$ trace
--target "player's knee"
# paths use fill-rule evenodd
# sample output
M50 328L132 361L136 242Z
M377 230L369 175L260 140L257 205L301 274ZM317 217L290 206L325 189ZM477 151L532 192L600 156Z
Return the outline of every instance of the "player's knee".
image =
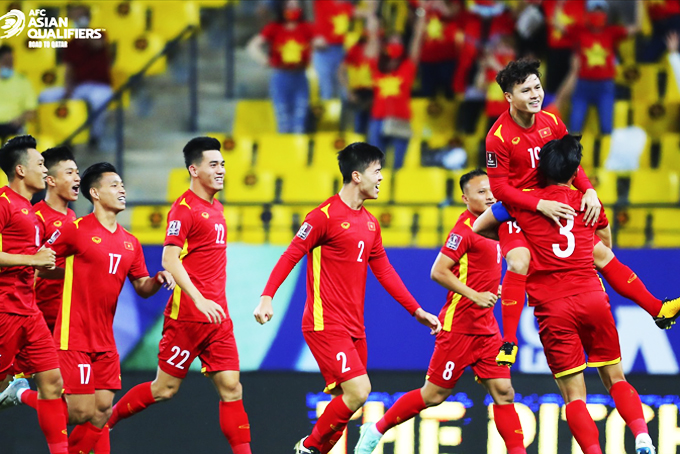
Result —
M447 389L447 392L430 393L422 395L424 403L428 407L436 406L444 402L450 393Z
M218 390L221 400L226 401L234 401L242 399L243 389L241 384L238 380L234 383L230 383L228 382L221 385Z
M36 375L36 381L38 385L39 397L45 399L57 399L61 397L64 384L61 374L57 371L49 371L40 376L39 379Z
M351 399L357 408L361 407L365 403L368 398L371 391L370 383L366 385L357 388L346 396Z
M92 420L95 415L95 408L88 406L69 406L69 423L74 424L82 424L91 420Z
M180 387L176 386L167 385L163 386L152 386L152 395L156 401L164 401L172 399L177 393Z
M508 271L519 274L526 275L528 272L531 257L529 251L523 248L521 249L516 249L512 251L506 255L506 259L507 267Z
M112 413L112 406L106 406L101 408L97 408L95 413L92 418L93 422L97 425L102 425L106 423L110 417Z
M489 390L496 405L511 404L514 402L514 395L515 397L514 389L508 379L508 382L503 381L499 383L494 383L493 388Z
M603 243L599 243L593 250L593 255L594 263L598 269L604 268L615 256L612 250L604 245Z

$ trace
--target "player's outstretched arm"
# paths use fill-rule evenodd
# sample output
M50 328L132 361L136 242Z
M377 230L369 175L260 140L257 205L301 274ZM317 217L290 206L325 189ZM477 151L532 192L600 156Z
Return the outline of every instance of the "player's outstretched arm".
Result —
M137 294L143 298L148 298L157 293L160 288L164 287L170 290L173 290L175 286L175 281L171 273L165 270L163 270L156 273L155 277L146 276L132 281L133 286Z
M256 321L262 325L271 320L273 316L272 297L266 295L262 295L259 304L256 308L254 312L254 316Z
M500 223L495 217L491 209L486 209L475 221L471 229L476 233L482 236L493 240L498 241L498 227Z
M162 266L171 274L175 281L185 294L187 294L194 303L197 309L206 316L207 320L212 323L220 323L227 318L223 308L218 304L211 300L205 299L192 282L180 259L181 247L169 245L164 247L162 258Z
M42 247L39 249L37 253L33 255L11 254L4 252L0 252L0 267L26 266L39 267L53 269L56 263L56 253L50 248Z
M457 293L471 300L478 306L484 308L492 308L495 304L498 298L498 294L486 291L484 292L478 292L464 284L461 280L450 271L456 266L456 262L440 252L435 261L431 270L431 279L450 291Z

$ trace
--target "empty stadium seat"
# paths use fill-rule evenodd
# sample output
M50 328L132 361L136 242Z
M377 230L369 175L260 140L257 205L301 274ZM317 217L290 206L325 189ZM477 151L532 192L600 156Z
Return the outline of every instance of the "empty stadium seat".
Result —
M363 135L352 133L324 132L320 132L312 135L313 146L312 167L325 170L339 171L337 157L337 153L349 144L356 142L362 142L365 140Z
M316 125L316 131L336 131L340 130L340 122L342 107L340 99L331 99L329 100L320 100L317 104L312 106L312 113L314 114Z
M413 239L414 209L407 207L391 206L387 207L383 206L382 207L371 209L371 211L380 223L383 243L384 247L407 247L412 245Z
M58 66L39 71L31 71L25 74L31 83L31 84L36 95L39 95L42 91L46 89L64 85L65 77L65 65L58 65Z
M293 212L291 206L273 205L270 210L272 216L270 222L269 227L268 240L269 244L278 245L288 245L296 233L293 228Z
M169 41L176 38L186 27L192 26L196 27L200 26L199 7L194 1L173 1L153 2L148 3L151 13L151 31L157 34L165 40Z
M284 203L321 203L325 200L333 195L340 173L306 168L302 168L294 172L287 174L282 183L282 189L281 198Z
M439 168L403 168L396 173L394 181L394 201L397 203L438 203L443 202L446 198L446 191L447 171Z
M424 207L416 209L417 217L417 231L415 239L415 246L429 248L441 246L440 218L441 212L439 208L435 207Z
M132 208L130 227L131 232L143 245L163 244L165 238L167 221L167 215L171 206L136 206Z
M240 242L241 233L240 229L241 221L241 208L237 206L231 206L224 204L224 212L225 220L227 228L227 243Z
M613 128L624 128L629 126L630 120L631 102L627 100L616 100L614 104L613 123Z
M173 203L189 188L191 181L190 174L186 168L174 168L169 171L166 201Z
M256 137L262 134L273 134L277 132L275 114L271 100L239 100L236 105L233 129L234 136L249 136Z
M644 247L646 244L646 233L645 231L647 220L650 210L642 208L629 208L618 214L618 228L616 236L616 245L620 247ZM612 219L609 221L613 223Z
M618 198L617 191L617 183L618 175L614 172L603 169L594 169L588 175L590 180L601 202L606 206L615 204Z
M37 117L39 133L42 135L50 136L55 142L59 143L65 140L83 124L87 121L88 113L87 102L80 100L66 100L61 102L39 104L37 111ZM73 145L78 144L87 143L90 132L86 129L77 135L71 142Z
M25 42L21 45L12 43L14 52L14 68L17 72L28 75L36 73L41 74L47 70L57 66L56 49L51 47L33 48L28 48Z
M128 78L142 70L152 59L164 49L165 43L164 39L160 36L152 33L147 33L138 36L132 35L125 38L121 38L118 42L116 49L116 57L112 69L114 71L118 71ZM166 68L166 56L160 56L149 68L145 74L148 76L161 74L165 72Z
M242 207L241 226L241 241L245 243L254 244L263 244L266 238L264 224L262 220L263 207L259 205L257 206L246 206Z
M266 171L260 171L248 170L241 173L236 173L226 172L225 179L224 200L229 203L240 202L255 203L253 202L264 203L273 201L275 196L275 177L273 173Z
M147 12L148 6L145 1L117 1L91 2L91 28L105 28L107 37L110 42L116 42L120 40L128 40L132 37L142 36L145 32L147 27Z
M662 170L641 169L631 173L631 183L630 187L629 200L632 204L655 203L677 203L680 199L680 182L677 172Z
M676 133L666 133L661 137L660 144L660 161L659 168L671 171L680 171L680 134Z
M420 98L411 99L411 104L412 116L411 125L414 135L422 138L426 140L433 136L443 136L451 137L454 132L454 118L456 117L457 107L454 101L444 100L438 100L434 103L428 99Z
M265 169L274 172L277 176L282 177L301 168L307 167L310 141L308 135L296 134L268 134L259 136L256 157L256 168L261 169Z
M246 170L252 167L254 140L250 137L233 137L224 133L209 132L204 134L205 136L212 137L218 140L221 145L221 153L225 161L225 168L227 173L242 173Z
M652 210L653 220L653 238L652 245L655 247L680 247L680 209L676 208L660 208Z

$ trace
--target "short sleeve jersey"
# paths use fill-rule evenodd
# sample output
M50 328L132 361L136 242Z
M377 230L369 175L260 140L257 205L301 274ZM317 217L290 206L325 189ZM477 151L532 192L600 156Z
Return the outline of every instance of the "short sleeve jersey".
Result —
M511 210L527 239L531 254L531 261L527 283L527 292L529 296L529 304L533 306L561 298L591 291L604 291L595 269L593 259L593 242L595 230L606 227L608 222L603 209L596 225L585 225L583 219L585 212L580 210L582 192L563 186L554 185L535 190L539 197L558 201L572 206L578 214L573 220L561 220L561 228L556 225L554 221L538 213L521 210Z
M451 259L456 263L451 271L463 283L477 292L487 292L497 293L501 277L501 253L498 241L488 239L474 233L471 229L477 216L466 210L459 218L454 227L450 232L446 242L440 252ZM499 332L498 324L494 316L492 308L481 308L472 301L460 294L448 291L446 302L439 315L443 330L466 334L490 335Z
M384 73L379 70L377 60L373 59L371 63L374 85L374 101L372 111L372 117L379 120L382 120L388 117L394 117L406 120L410 120L411 116L411 109L410 107L412 86L415 80L417 69L416 65L409 59L404 60L401 64L395 71L388 73Z
M308 214L292 242L297 247L307 254L307 272L306 281L307 295L302 322L302 331L344 330L355 338L365 338L364 315L364 300L368 265L371 260L386 256L382 243L380 227L377 219L364 208L353 210L336 194Z
M62 304L55 326L54 334L58 349L85 352L99 352L114 351L116 347L113 331L113 322L119 296L126 278L132 281L149 276L146 266L142 248L138 240L118 224L114 233L105 228L92 213L71 223L67 223L53 233L47 244L60 256L65 257L65 271Z
M345 36L350 29L354 8L352 2L345 0L329 0L324 1L313 1L315 19L314 26L315 35L323 37L327 44L332 45L343 45Z
M372 75L370 61L364 54L365 46L364 44L357 43L349 49L344 59L347 68L349 88L354 90L359 89L372 89L373 85Z
M40 227L40 231L41 243L45 243L53 234L56 230L62 228L65 224L70 223L76 220L76 216L73 210L68 207L66 215L52 208L43 200L34 205L33 209L38 219ZM39 308L48 307L60 307L63 291L63 280L36 278L35 284L36 300ZM65 266L65 257L57 257L56 266L62 268Z
M552 0L543 0L541 4L546 20L548 39L548 44L551 49L569 49L573 46L569 36L566 32L566 28L583 24L586 10L586 4L585 0L572 0L568 1Z
M311 25L305 22L299 23L292 29L288 29L282 24L276 22L272 22L264 27L260 34L269 45L269 62L272 67L280 69L294 69L301 70L306 68L310 62L311 54L311 42L313 38L313 29Z
M38 220L29 201L7 186L0 188L0 251L10 254L33 255L38 251L40 244L40 233ZM6 313L24 315L40 314L35 301L34 282L34 268L29 266L0 267L0 313Z
M587 27L577 27L569 30L570 35L573 35L573 40L575 44L575 51L578 56L580 64L579 71L579 78L592 81L609 80L613 79L616 74L616 49L621 40L627 37L628 33L626 28L622 26L608 26L600 31L595 32Z
M193 191L187 190L173 205L168 215L167 231L164 246L170 245L182 248L180 259L192 282L204 298L211 300L220 305L228 316L226 293L227 237L227 230L223 206L219 201L215 200L210 203L197 196ZM176 320L208 323L206 316L199 311L189 296L177 285L165 309L165 315Z
M456 47L454 41L457 29L457 23L442 16L440 12L434 10L428 2L425 7L426 9L426 23L421 52L421 62L439 62L456 59Z

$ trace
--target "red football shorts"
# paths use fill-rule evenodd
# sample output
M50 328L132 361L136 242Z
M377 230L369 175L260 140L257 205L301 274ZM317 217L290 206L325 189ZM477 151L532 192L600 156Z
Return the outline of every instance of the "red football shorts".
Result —
M544 349L548 364L553 374L557 378L582 371L586 366L597 367L619 363L621 356L617 330L611 311L607 293L596 291L572 296L537 305L534 310L539 326L539 333Z
M95 390L121 390L120 360L117 351L92 353L68 350L59 350L59 358L64 385L64 393L69 394L94 394Z
M0 313L0 376L4 377L11 367L13 371L22 372L27 376L37 373L59 368L59 361L54 341L41 312L31 316L4 313Z
M214 372L229 371L240 371L239 358L231 319L219 324L179 321L165 316L162 339L159 344L159 368L170 375L182 379L186 377L190 365L196 357L200 358L202 365L202 373L206 374Z
M520 247L529 248L528 243L523 233L514 219L512 219L500 224L498 228L498 232L499 242L503 256L505 257L507 253L516 248Z
M436 338L435 348L429 365L426 380L440 387L450 389L454 388L466 367L470 366L479 379L491 379L510 378L510 368L503 366L498 366L495 359L503 342L502 336L498 333L491 335L476 335L442 331Z
M318 365L326 383L325 392L329 392L342 383L359 376L366 374L367 354L366 338L354 338L344 331L325 331L304 331L303 335Z

